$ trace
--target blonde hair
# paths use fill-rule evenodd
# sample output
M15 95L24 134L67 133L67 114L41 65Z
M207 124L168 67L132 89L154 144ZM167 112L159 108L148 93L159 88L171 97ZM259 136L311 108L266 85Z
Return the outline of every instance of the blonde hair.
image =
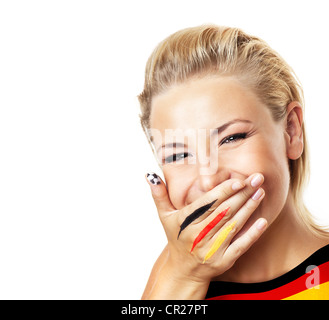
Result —
M293 101L298 101L304 110L303 90L292 68L286 63L282 57L260 38L249 35L237 28L224 27L210 24L184 29L171 35L159 43L149 58L146 65L144 90L138 97L141 108L140 120L145 133L150 127L150 119L152 98L176 84L181 83L195 76L199 77L208 74L216 74L222 76L235 76L255 92L260 99L270 110L274 121L279 121L285 118L287 105ZM304 204L303 197L303 191L309 177L309 160L308 147L304 124L303 127L304 151L297 160L290 160L289 164L290 170L290 187L297 207L302 219L311 230L318 235L324 235L326 232L314 222L314 220Z

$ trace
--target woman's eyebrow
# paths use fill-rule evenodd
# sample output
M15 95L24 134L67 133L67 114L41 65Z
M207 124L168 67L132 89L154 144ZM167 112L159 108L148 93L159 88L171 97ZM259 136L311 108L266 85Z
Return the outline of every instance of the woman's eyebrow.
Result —
M239 122L246 123L253 123L249 120L241 119L234 119L214 129L211 135L212 137L215 134L219 134L225 130L230 126L234 124Z
M168 147L168 148L173 147L171 148L181 147L185 147L185 145L186 144L182 143L176 142L178 143L170 143L164 144L157 149L157 151L158 153L160 149Z

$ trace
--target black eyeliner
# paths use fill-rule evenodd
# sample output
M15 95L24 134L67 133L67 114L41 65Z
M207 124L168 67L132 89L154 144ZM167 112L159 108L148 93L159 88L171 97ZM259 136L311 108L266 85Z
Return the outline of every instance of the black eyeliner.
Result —
M222 139L220 143L218 144L221 145L227 140L230 138L240 139L244 139L246 138L248 134L245 132L241 133L239 133L230 135ZM231 142L233 142L236 140L231 139Z
M176 153L172 155L165 158L164 161L165 165L167 163L170 163L185 159L186 157L190 155L190 153L188 152L179 152L181 153ZM179 155L184 155L184 157L182 158L178 158L177 156ZM170 159L172 160L167 160Z
M182 231L190 224L202 215L208 210L209 210L212 205L218 200L216 198L216 200L197 209L192 213L188 216L186 218L183 222L180 227L180 230L178 234L177 239L178 239Z

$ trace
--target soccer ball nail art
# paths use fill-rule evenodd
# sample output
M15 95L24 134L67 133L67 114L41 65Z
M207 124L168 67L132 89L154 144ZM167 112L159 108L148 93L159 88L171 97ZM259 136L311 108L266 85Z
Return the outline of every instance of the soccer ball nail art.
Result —
M161 181L158 175L154 173L147 173L147 179L154 185L158 185L162 182Z

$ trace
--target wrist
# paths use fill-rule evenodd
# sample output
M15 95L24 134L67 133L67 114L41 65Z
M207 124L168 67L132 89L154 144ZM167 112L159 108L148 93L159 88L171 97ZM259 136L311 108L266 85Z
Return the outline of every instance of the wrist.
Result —
M209 285L210 281L197 278L186 274L179 269L174 267L169 264L165 264L160 272L158 280L155 286L155 299L166 299L189 300L195 300L204 299L206 295Z

